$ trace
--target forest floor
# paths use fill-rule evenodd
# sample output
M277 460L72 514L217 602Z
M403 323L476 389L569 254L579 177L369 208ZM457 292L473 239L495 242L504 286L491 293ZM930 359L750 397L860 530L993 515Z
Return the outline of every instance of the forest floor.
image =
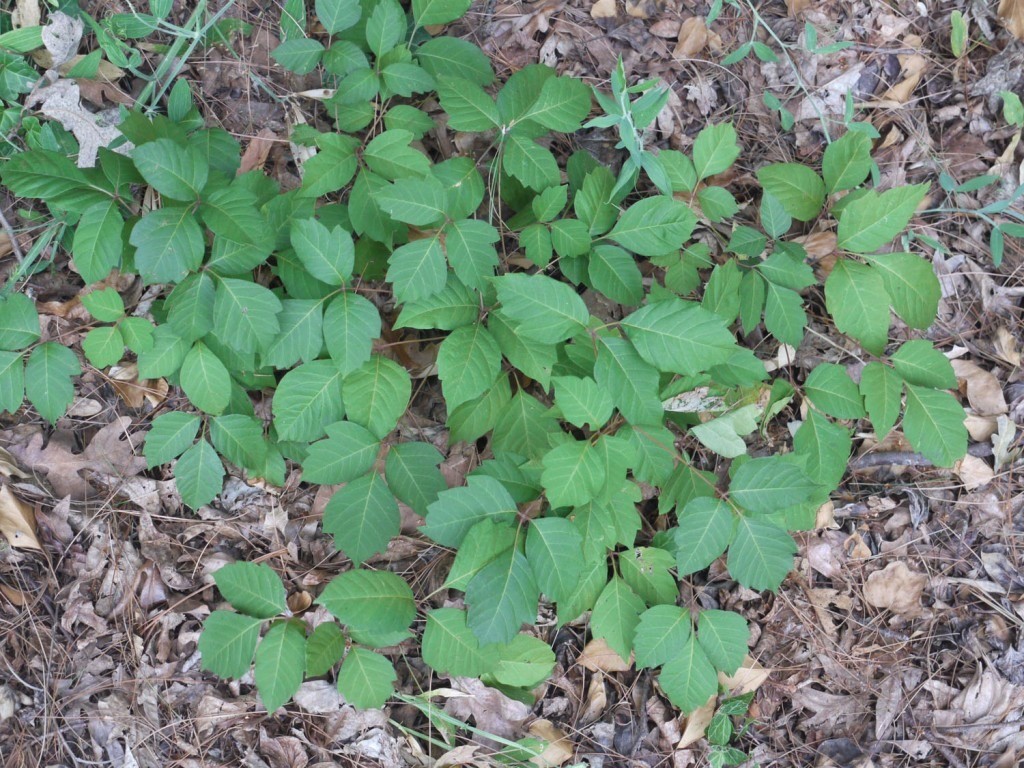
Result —
M685 150L707 123L733 120L745 150L728 186L742 202L756 168L766 162L819 162L825 143L821 124L840 125L851 92L858 119L874 124L883 185L928 182L938 192L940 172L960 183L989 174L998 178L989 187L933 197L946 212L915 224L915 232L945 246L929 253L944 289L938 320L927 335L954 360L971 436L969 455L951 471L922 463L894 433L885 445L862 433L843 486L816 531L800 535L796 568L777 595L746 591L716 566L698 586L702 599L744 613L754 633L743 685L756 692L750 712L755 722L738 743L761 766L1017 766L1024 755L1024 506L1019 425L1024 424L1024 377L1021 372L1024 248L1009 237L1001 267L993 267L987 224L970 212L1012 193L1024 180L1020 131L1003 120L998 92L1024 88L1024 5L1003 0L1001 20L990 2L848 0L760 2L758 12L779 40L752 26L750 6L727 6L709 28L702 23L708 7L661 0L541 0L477 2L455 30L484 48L501 78L537 60L600 86L621 55L629 78L660 78L674 93L658 124L657 145ZM328 493L292 481L283 488L257 487L233 476L216 502L193 513L182 508L170 477L147 469L139 448L153 408L181 401L168 385L87 369L70 412L52 428L22 412L0 422L0 530L20 513L40 548L0 548L0 764L7 766L311 767L488 765L483 746L462 740L444 748L441 733L409 703L361 713L344 703L330 683L307 682L293 703L269 715L246 682L225 682L200 671L196 638L215 598L210 575L226 558L269 562L291 582L294 608L306 608L334 549L317 524ZM543 614L536 632L556 648L558 666L532 708L461 679L450 686L472 694L448 711L491 733L515 739L531 733L555 742L551 762L605 767L706 765L699 713L688 720L674 713L649 677L586 653L586 623L561 628ZM280 8L260 0L237 0L227 12L252 26L231 45L196 53L184 70L209 122L223 126L240 140L252 167L263 167L287 188L299 183L288 135L297 122L327 125L317 103L298 95L320 83L286 73L272 63ZM48 336L77 348L87 316L77 298L80 286L55 253L56 269L37 274L30 286ZM404 575L421 597L435 591L448 554L408 529L376 562ZM474 446L448 445L434 382L425 381L411 408L445 453L446 478L456 485L477 459ZM784 365L799 379L814 363L835 358L835 342L816 332L814 318L804 344ZM398 649L399 690L416 695L428 679L414 639ZM720 62L753 35L787 54L777 63L749 57L728 67ZM950 47L950 12L957 8L970 18L967 54L957 59ZM85 94L95 108L133 102L131 82ZM844 39L857 45L831 54L810 54L802 36L807 22L819 29L820 45ZM822 230L803 240L813 260L828 263L835 237ZM616 151L602 136L581 133L560 150L583 147L602 157ZM784 131L763 94L773 94L796 118ZM119 0L87 4L96 15L129 9ZM0 199L12 221L19 201Z

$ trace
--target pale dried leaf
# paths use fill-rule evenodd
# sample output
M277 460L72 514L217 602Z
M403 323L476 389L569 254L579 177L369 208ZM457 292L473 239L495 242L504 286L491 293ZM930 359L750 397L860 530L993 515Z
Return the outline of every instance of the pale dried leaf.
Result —
M469 695L449 698L445 705L445 712L465 722L472 717L478 729L486 733L509 739L517 738L522 724L530 714L530 706L509 697L495 689L488 687L478 679L456 677L451 679L452 687Z
M915 618L922 615L921 597L928 580L926 575L914 572L902 561L895 561L889 563L883 570L872 573L866 580L863 592L867 603L877 608L887 609L900 616L907 618Z
M111 367L107 373L111 385L120 398L131 408L139 409L147 402L154 408L164 402L169 391L169 385L165 379L149 380L139 380L138 375L138 369L136 363L128 363Z
M481 748L479 745L465 744L448 751L440 757L432 768L449 768L456 766L477 765L477 754Z
M679 33L681 26L679 22L671 19L662 19L649 26L648 30L652 35L662 38L675 38Z
M617 15L616 0L596 0L591 8L590 14L594 19L609 18L613 18Z
M77 52L81 39L84 27L83 21L58 11L49 15L48 23L43 27L41 33L43 43L52 60L52 66L57 67L69 61Z
M997 15L1002 21L1006 29L1015 37L1019 40L1024 40L1024 0L1000 0Z
M994 462L997 469L1008 463L1019 455L1019 450L1011 451L1011 447L1016 439L1017 429L1015 424L1005 415L999 415L997 419L998 430L991 436L993 447Z
M997 329L995 338L993 341L995 352L1001 359L1013 366L1020 366L1022 360L1016 337L1004 326L1001 326Z
M67 130L73 133L79 144L78 167L89 168L95 167L98 151L102 147L107 147L117 139L123 138L117 124L120 115L115 111L93 114L82 106L79 86L74 81L58 79L50 85L34 90L26 99L26 108L39 103L39 109L45 116L57 121ZM129 142L125 142L112 149L121 154L128 154L134 146Z
M540 755L530 759L531 763L541 768L555 768L562 765L572 758L574 753L573 745L564 732L548 720L544 719L535 720L529 727L528 731L531 735L546 742L547 746Z
M686 725L679 741L676 745L676 750L682 750L703 738L710 723L713 718L718 697L713 696L703 705L686 717Z
M757 690L767 679L773 670L762 666L751 657L747 655L735 673L729 676L719 672L719 684L728 691L730 696L739 696Z
M974 414L967 414L964 423L971 439L976 442L987 442L997 431L997 421L995 417L989 416L981 416Z
M809 6L812 0L786 0L786 5L790 15L795 18L798 14Z
M1008 413L1008 407L999 380L990 372L983 369L971 361L960 359L951 361L954 371L965 389L969 404L974 411L983 416L993 416Z
M589 671L611 673L628 671L632 666L632 654L629 661L623 661L619 655L611 649L603 638L595 638L586 644L577 660L580 665Z
M265 163L274 144L278 140L275 133L267 128L263 128L251 140L242 155L238 172L241 175L250 171L262 168Z
M983 459L970 455L966 455L954 465L954 470L961 480L967 490L975 490L988 484L994 477L994 470Z
M35 529L35 520L32 508L27 504L14 496L9 485L5 484L0 488L0 532L6 539L9 545L13 548L41 550L42 548L36 536Z
M706 47L708 40L708 31L704 19L698 16L694 16L683 21L679 30L678 41L673 51L673 57L677 59L693 58Z
M11 15L12 26L15 28L21 28L39 26L41 19L41 12L39 0L17 0L15 9Z
M887 90L881 97L881 101L894 103L898 105L904 104L909 101L913 92L920 82L928 67L928 60L923 56L917 53L900 55L899 58L903 67L904 79Z

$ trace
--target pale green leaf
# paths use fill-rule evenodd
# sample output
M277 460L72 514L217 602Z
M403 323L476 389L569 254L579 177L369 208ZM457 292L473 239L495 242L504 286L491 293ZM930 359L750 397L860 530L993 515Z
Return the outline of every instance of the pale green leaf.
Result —
M888 308L890 301L880 274L872 267L846 259L838 259L825 284L826 306L840 332L850 335L872 353L878 355L882 354L888 339L889 317Z
M808 500L818 489L818 485L796 465L781 455L750 459L737 469L730 485L730 496L733 501L753 514L768 514Z
M699 497L689 501L678 518L678 526L673 531L673 539L676 551L676 561L679 575L684 576L704 569L724 553L733 535L735 527L735 517L725 501L711 497Z
M854 188L863 182L870 172L872 162L870 157L871 139L864 132L851 130L826 147L822 162L822 169L827 191L833 193Z
M886 245L903 232L928 190L928 183L898 187L879 194L872 190L850 201L843 209L838 230L838 247L856 253L871 253Z
M358 647L352 647L345 657L338 675L338 689L347 702L358 709L376 709L383 706L393 692L397 675L391 662L380 654Z
M481 569L515 544L517 537L517 530L508 524L495 522L491 519L483 519L469 529L457 551L456 556L445 582L447 588L465 591L467 584ZM528 559L533 559L528 550ZM537 577L537 568L533 568Z
M54 342L45 342L33 350L26 363L24 372L25 380L28 384L26 392L29 400L43 418L52 424L64 413L74 397L74 389L71 379L81 373L81 367L78 360L70 349Z
M567 284L541 274L531 276L515 273L494 279L504 315L514 323L518 332L542 343L554 343L562 341L587 327L590 315L581 297Z
M692 623L689 610L672 605L655 605L641 614L635 633L634 644L637 668L641 669L661 666L676 656L692 635Z
M926 259L911 253L891 253L864 256L881 278L896 313L912 328L927 329L935 320L941 295L941 288L933 267Z
M466 588L466 602L468 606L468 625L481 643L509 643L523 624L532 624L536 620L539 589L527 559L517 549L509 549L479 570L470 580Z
M613 577L603 589L594 606L590 623L592 635L596 638L603 638L611 649L625 661L629 660L640 615L646 608L643 602L621 578Z
M365 427L379 438L383 438L394 429L407 407L412 391L411 380L407 371L395 362L382 356L376 355L359 368L345 376L344 382L345 402L349 419Z
M215 336L234 351L244 354L266 347L278 334L280 327L277 317L283 308L281 302L269 289L250 280L230 278L219 278L217 287L213 319Z
M542 683L550 674L556 662L552 648L542 640L527 634L518 634L509 643L499 647L499 660L493 671L493 675L496 681L504 685L529 689Z
M334 537L335 546L358 564L385 550L390 540L400 532L400 514L398 504L382 478L373 471L366 475L350 482L334 493L324 509L323 518L323 530Z
M252 664L262 620L229 611L217 610L210 614L204 622L198 643L198 649L201 655L201 668L212 672L223 678L239 678L248 673Z
M454 330L440 344L437 355L437 369L446 403L450 410L486 392L497 378L501 370L501 351L496 341L483 325L479 323Z
M201 439L183 453L174 466L175 483L183 503L193 509L197 509L213 500L222 490L225 473L222 462L211 445L205 439Z
M691 433L705 446L723 457L732 458L745 454L747 447L742 437L756 430L761 409L755 404L750 404L723 414L713 419L690 428Z
M594 430L598 430L605 425L612 414L614 405L609 393L598 385L593 379L568 376L552 378L555 392L555 405L566 420L578 427L583 427L586 423Z
M443 290L447 277L447 271L444 252L441 246L440 233L415 240L394 250L388 260L389 266L386 279L393 284L395 297L399 302L415 301L428 298Z
M442 608L429 611L421 645L422 658L425 663L438 673L459 677L477 677L490 672L496 667L499 657L498 646L493 644L481 645L468 626L466 612L455 608Z
M674 558L668 551L654 547L638 547L619 553L618 560L620 573L623 579L636 594L648 605L665 604L675 604L679 597L679 585L669 569L675 565Z
M750 635L749 627L743 617L734 611L714 610L702 610L699 615L697 630L697 640L708 658L716 669L731 675L739 668L747 654Z
M550 186L558 185L560 181L560 174L556 160L549 150L541 146L528 136L517 133L507 134L504 146L503 161L503 169L530 190L541 191Z
M734 337L720 317L690 302L673 298L645 306L625 318L622 323L638 353L649 363L662 371L692 375L724 362L730 357L737 345Z
M844 367L833 363L819 363L813 369L805 381L803 389L805 394L815 406L827 414L840 419L856 419L864 417L864 410L861 394Z
M646 256L660 256L680 248L693 231L697 218L685 204L672 198L664 196L653 196L635 203L622 214L615 226L607 236L632 252Z
M425 516L429 505L437 499L440 492L447 490L447 484L438 467L444 457L433 445L423 442L406 442L393 446L388 452L385 464L385 477L389 488L394 495L421 516Z
M830 488L838 486L845 472L852 448L852 443L849 430L831 422L823 416L812 410L794 437L794 449L797 454L804 457L808 476L821 485Z
M330 484L347 483L367 473L373 466L379 451L380 443L370 432L363 427L348 421L342 421L326 427L328 438L314 443L310 446L303 464L303 480L311 483Z
M741 516L738 520L735 537L729 549L727 564L730 573L741 585L754 590L776 590L792 568L794 555L797 550L796 544L788 533L773 524Z
M254 678L262 701L268 712L272 713L290 699L298 690L303 680L306 642L304 624L293 620L273 624L257 647L255 655Z
M515 502L501 483L491 477L481 476L469 476L466 486L453 488L440 493L436 501L429 505L425 525L421 528L422 532L443 546L457 548L472 527L480 521L489 519L498 523L508 523L515 519L517 508Z
M344 407L342 399L342 374L332 362L318 360L300 365L285 374L279 383L272 402L274 424L280 440L305 441L315 440L324 435L327 425L340 420L344 415Z
M269 565L239 561L223 566L214 573L214 580L220 592L236 611L262 619L269 619L283 613L287 610L285 590L280 578Z
M895 370L908 384L939 389L954 389L957 385L957 379L950 361L927 340L911 340L903 344L890 358Z
M290 242L298 258L313 277L329 285L339 286L346 284L351 277L354 263L354 247L351 235L339 226L329 229L318 220L310 218L292 221L290 232Z
M0 350L19 351L34 343L40 336L40 321L34 302L23 293L14 293L0 299Z
M390 572L358 569L345 572L333 578L315 602L323 606L342 623L356 629L372 632L392 632L406 630L415 617L416 607L412 590L403 578Z
M352 291L343 291L332 300L323 314L323 337L329 354L341 373L349 374L370 360L374 340L381 336L381 318L377 308L366 298Z
M624 340L611 337L602 337L594 370L594 377L599 387L608 392L616 406L627 421L636 426L660 424L664 418L664 413L658 393L659 375L657 369L640 356L631 344Z
M795 163L779 163L765 166L757 170L757 177L766 191L781 203L786 212L795 219L806 222L814 220L820 212L825 198L825 185L815 171L807 166Z
M950 467L966 453L968 435L964 422L965 416L964 411L954 396L948 393L907 383L906 410L903 421L903 432L914 448L938 466Z
M310 299L282 299L282 311L278 316L280 331L267 346L261 358L262 363L279 369L291 368L298 362L310 362L319 355L324 343L323 322L324 313L321 301Z
M699 181L720 173L730 168L741 152L737 140L737 133L731 123L721 123L704 128L695 139L693 147L693 160Z
M307 640L306 645L305 660L306 676L311 677L317 677L327 674L342 657L346 644L346 640L338 625L332 621L325 621L318 625Z

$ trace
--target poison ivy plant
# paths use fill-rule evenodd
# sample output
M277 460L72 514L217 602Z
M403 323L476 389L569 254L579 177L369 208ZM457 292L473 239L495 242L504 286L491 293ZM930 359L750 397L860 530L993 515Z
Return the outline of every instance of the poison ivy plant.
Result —
M386 649L408 638L419 610L404 579L369 567L402 530L401 504L425 518L420 534L454 554L444 578L455 607L423 607L422 658L438 675L474 676L524 699L554 668L552 649L531 632L541 600L554 605L561 625L589 615L590 631L624 659L660 672L661 688L678 707L692 711L718 693L718 673L733 674L744 661L750 632L739 614L680 604L680 582L723 557L733 579L751 590L775 590L790 572L796 547L790 531L807 529L846 471L853 422L868 418L880 437L896 426L936 465L949 466L965 451L966 434L949 361L923 339L890 344L891 309L910 329L926 329L934 319L940 288L927 260L892 248L928 192L924 184L879 191L869 186L871 140L854 131L828 146L821 169L785 162L757 169L761 197L734 223L740 205L725 184L741 150L731 123L712 124L695 136L691 153L655 149L644 133L667 98L652 82L629 85L620 61L609 96L542 65L527 66L498 87L486 56L469 42L429 34L466 11L466 0L360 3L317 0L315 35L300 4L288 12L274 59L294 71L321 73L334 133L299 127L291 140L309 149L300 187L284 192L261 172L238 173L240 148L229 134L167 117L127 113L120 130L137 147L130 158L102 151L97 169L85 173L54 148L21 153L0 169L12 194L40 200L78 228L69 243L76 271L89 284L102 283L114 269L137 276L155 299L148 307L127 305L114 288L97 286L82 299L93 320L82 342L87 363L102 369L134 356L140 375L180 386L191 407L154 417L143 449L150 468L170 463L183 504L194 509L214 501L229 470L281 486L290 460L306 482L340 486L327 501L321 525L355 567L324 585L316 601L335 619L315 626L289 609L284 585L269 565L237 563L218 570L214 580L231 609L212 612L199 639L204 668L224 677L252 676L268 711L286 703L306 677L335 676L343 696L358 707L380 706L398 679ZM13 293L0 300L0 408L17 410L25 393L42 417L55 421L69 402L80 363L71 350L43 338L32 300ZM810 222L837 227L839 252L822 289L831 324L864 350L854 359L818 364L798 390L786 379L771 380L762 361L739 340L760 328L781 343L799 346L819 279L798 239ZM438 448L405 419L414 381L393 338L437 340L436 373L451 441L480 441L483 460L459 486L449 488ZM594 99L602 112L586 128L615 129L626 158L617 176L584 151L562 158L551 135L575 132L591 115ZM747 438L767 427L796 396L808 405L790 446L774 455L750 457ZM485 154L442 158L425 137L440 120L450 134L481 133Z

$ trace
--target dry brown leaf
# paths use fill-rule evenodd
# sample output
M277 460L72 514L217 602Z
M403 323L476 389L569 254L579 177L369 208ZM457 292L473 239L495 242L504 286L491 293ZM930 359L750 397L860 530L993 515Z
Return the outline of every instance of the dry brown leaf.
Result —
M667 39L677 37L681 26L679 22L671 19L663 19L654 23L648 28L648 32L654 36Z
M7 478L15 477L20 479L24 479L30 476L19 468L15 459L6 449L0 448L0 476Z
M1020 366L1022 360L1016 337L1004 326L1001 326L997 329L995 338L993 342L995 352L1002 360L1015 367Z
M593 672L615 673L628 671L632 665L632 654L629 661L624 661L617 652L611 649L603 638L595 638L586 644L576 661L586 669Z
M111 367L107 373L107 377L118 396L130 407L135 409L142 408L144 403L148 402L154 408L164 402L170 389L166 379L148 380L138 380L138 369L136 363L127 363L123 365Z
M881 101L890 102L897 104L904 104L909 101L913 92L920 82L928 66L928 60L920 54L905 54L898 57L902 65L904 76L903 80L890 88L882 95Z
M454 766L477 765L478 752L482 748L478 745L466 744L457 747L443 754L434 764L433 768L450 768Z
M38 104L43 115L57 121L67 130L71 131L79 143L78 168L91 168L95 166L98 150L102 147L107 147L122 135L116 123L118 119L116 111L112 115L95 114L82 107L79 84L70 80L59 79L44 87L36 89L26 97L25 105L28 109ZM127 154L134 146L129 142L124 142L112 150L121 154Z
M627 14L631 17L645 20L658 11L655 0L625 0L625 9Z
M546 719L540 719L533 722L528 728L528 732L533 736L547 742L547 746L540 755L529 759L531 763L542 768L555 768L562 765L573 757L574 748L564 732Z
M687 716L685 728L679 742L675 745L678 751L686 748L702 738L713 718L718 697L713 696L702 706Z
M719 673L719 684L727 690L730 696L740 696L756 690L765 682L772 672L772 669L765 668L748 655L744 659L740 666L734 674L730 675Z
M20 607L25 605L28 601L28 595L24 592L18 589L0 583L0 594L3 594L13 605ZM0 716L0 721L4 720L1 714Z
M1024 40L1024 0L1000 0L997 14L1008 31L1019 40Z
M0 532L12 548L41 550L42 548L36 536L34 512L31 507L14 496L9 485L5 484L0 489Z
M984 416L995 416L1008 413L1008 407L999 381L992 373L983 369L976 364L967 360L960 359L951 361L957 377L963 384L971 408L978 414Z
M673 58L680 59L693 58L706 47L708 40L708 31L704 19L698 16L694 16L683 21L679 31L678 41L673 51Z
M974 414L968 414L965 418L964 424L972 440L976 442L986 442L996 433L998 428L996 418L991 416L981 416Z
M240 175L256 169L262 168L265 163L274 144L277 140L276 134L268 128L262 128L249 143L242 155L239 168L237 173Z
M12 453L24 466L45 475L58 497L70 496L74 499L85 499L94 494L82 472L88 469L101 474L131 477L146 469L146 461L141 455L142 434L129 437L126 432L133 419L122 416L99 430L82 453L73 453L73 434L61 431L53 434L45 448L43 434L36 433L24 446L12 446Z
M616 0L596 0L591 8L590 13L593 19L610 18L615 18L617 14L617 5Z
M795 18L798 14L809 6L812 0L786 0L786 5L790 15Z
M517 738L523 723L530 714L530 708L524 703L509 697L494 688L488 687L478 679L454 677L451 681L452 688L469 695L449 697L445 705L445 712L465 722L473 718L479 730L505 739Z
M926 575L912 571L903 561L895 561L888 564L883 570L872 573L866 581L863 592L865 600L872 606L889 610L902 617L915 618L922 615L921 597L928 580Z
M801 244L804 248L807 254L808 259L812 261L819 261L835 254L837 243L837 236L835 232L827 231L821 231L794 238L794 242Z
M954 471L960 478L967 490L975 490L984 486L994 479L994 470L983 459L970 455L966 455L954 465Z

